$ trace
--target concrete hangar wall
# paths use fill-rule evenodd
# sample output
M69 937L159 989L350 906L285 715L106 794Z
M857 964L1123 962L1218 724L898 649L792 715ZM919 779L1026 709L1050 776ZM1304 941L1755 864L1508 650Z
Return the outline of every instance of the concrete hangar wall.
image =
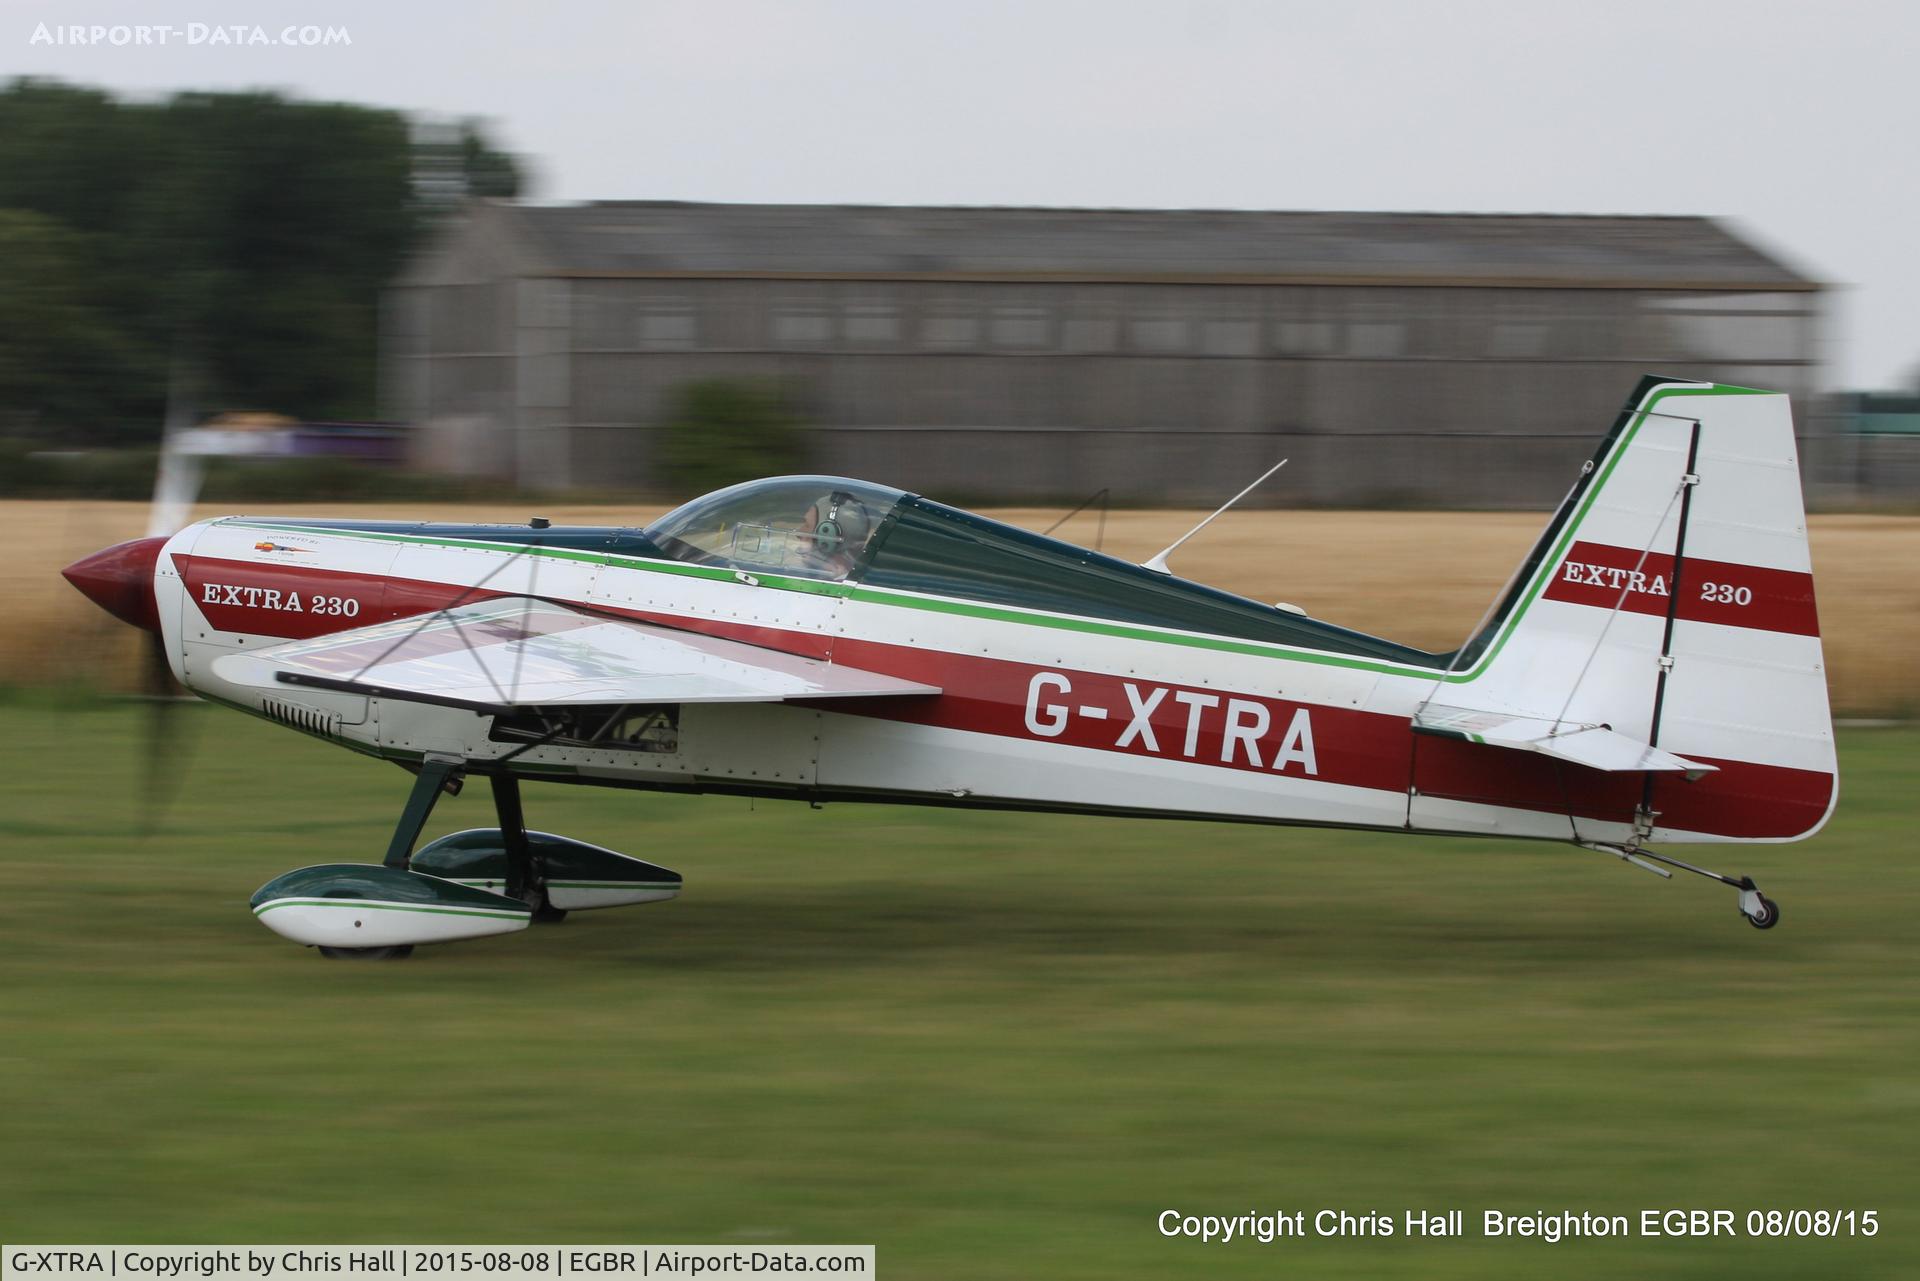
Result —
M660 489L652 470L655 434L681 384L705 378L779 377L809 423L813 467L963 499L1076 500L1108 485L1122 499L1199 503L1222 498L1282 455L1294 460L1266 503L1546 507L1555 501L1644 371L1788 390L1802 415L1817 389L1821 288L1707 218L750 206L620 202L558 207L477 204L394 285L386 310L383 361L389 415L425 426L436 464L515 477L529 486Z

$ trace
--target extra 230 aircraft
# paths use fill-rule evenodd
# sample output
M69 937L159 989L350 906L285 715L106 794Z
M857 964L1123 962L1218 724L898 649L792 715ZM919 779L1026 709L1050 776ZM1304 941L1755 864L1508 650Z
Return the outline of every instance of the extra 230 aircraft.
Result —
M682 878L665 867L524 826L521 780L685 792L1163 817L1554 840L1608 853L1668 877L1675 867L1732 885L1751 924L1769 929L1780 913L1749 879L1705 871L1652 846L1800 840L1821 828L1837 797L1836 762L1788 397L1739 387L1646 378L1480 626L1454 653L1426 653L1172 576L1161 558L1136 565L879 485L819 476L759 480L703 496L642 529L225 518L117 546L68 567L65 577L112 614L152 631L175 678L200 696L406 768L416 777L383 862L309 866L268 882L251 900L263 924L328 956L393 957L421 944L506 933L567 912L673 898ZM473 775L489 779L499 824L414 847L436 799Z

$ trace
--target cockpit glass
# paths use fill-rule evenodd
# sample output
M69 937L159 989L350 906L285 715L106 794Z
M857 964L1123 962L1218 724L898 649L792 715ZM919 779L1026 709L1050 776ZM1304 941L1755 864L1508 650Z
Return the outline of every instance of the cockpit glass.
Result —
M837 477L807 476L756 480L714 492L683 505L648 526L645 535L671 559L750 572L763 572L840 581L854 575L865 561L874 532L905 494L898 490Z

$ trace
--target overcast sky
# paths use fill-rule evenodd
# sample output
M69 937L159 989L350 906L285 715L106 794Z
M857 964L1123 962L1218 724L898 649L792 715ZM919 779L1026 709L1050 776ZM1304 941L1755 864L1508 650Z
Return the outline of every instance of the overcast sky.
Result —
M741 201L1696 214L1722 215L1794 266L1836 286L1827 356L1834 386L1888 386L1913 379L1920 362L1920 93L1915 89L1920 3L1854 2L1306 3L815 3L756 0L589 5L568 0L142 0L0 0L0 73L48 75L143 96L183 88L262 87L492 121L498 141L529 159L540 199L648 198ZM350 45L281 48L191 40L193 24L344 27ZM39 23L170 26L165 46L36 44Z

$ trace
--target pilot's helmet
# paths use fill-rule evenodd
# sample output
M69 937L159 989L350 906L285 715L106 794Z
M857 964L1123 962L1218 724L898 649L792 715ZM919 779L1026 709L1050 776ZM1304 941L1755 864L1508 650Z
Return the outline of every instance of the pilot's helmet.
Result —
M861 501L846 491L836 491L821 499L814 507L820 515L813 531L816 548L821 554L857 556L862 552L873 527L871 515Z

